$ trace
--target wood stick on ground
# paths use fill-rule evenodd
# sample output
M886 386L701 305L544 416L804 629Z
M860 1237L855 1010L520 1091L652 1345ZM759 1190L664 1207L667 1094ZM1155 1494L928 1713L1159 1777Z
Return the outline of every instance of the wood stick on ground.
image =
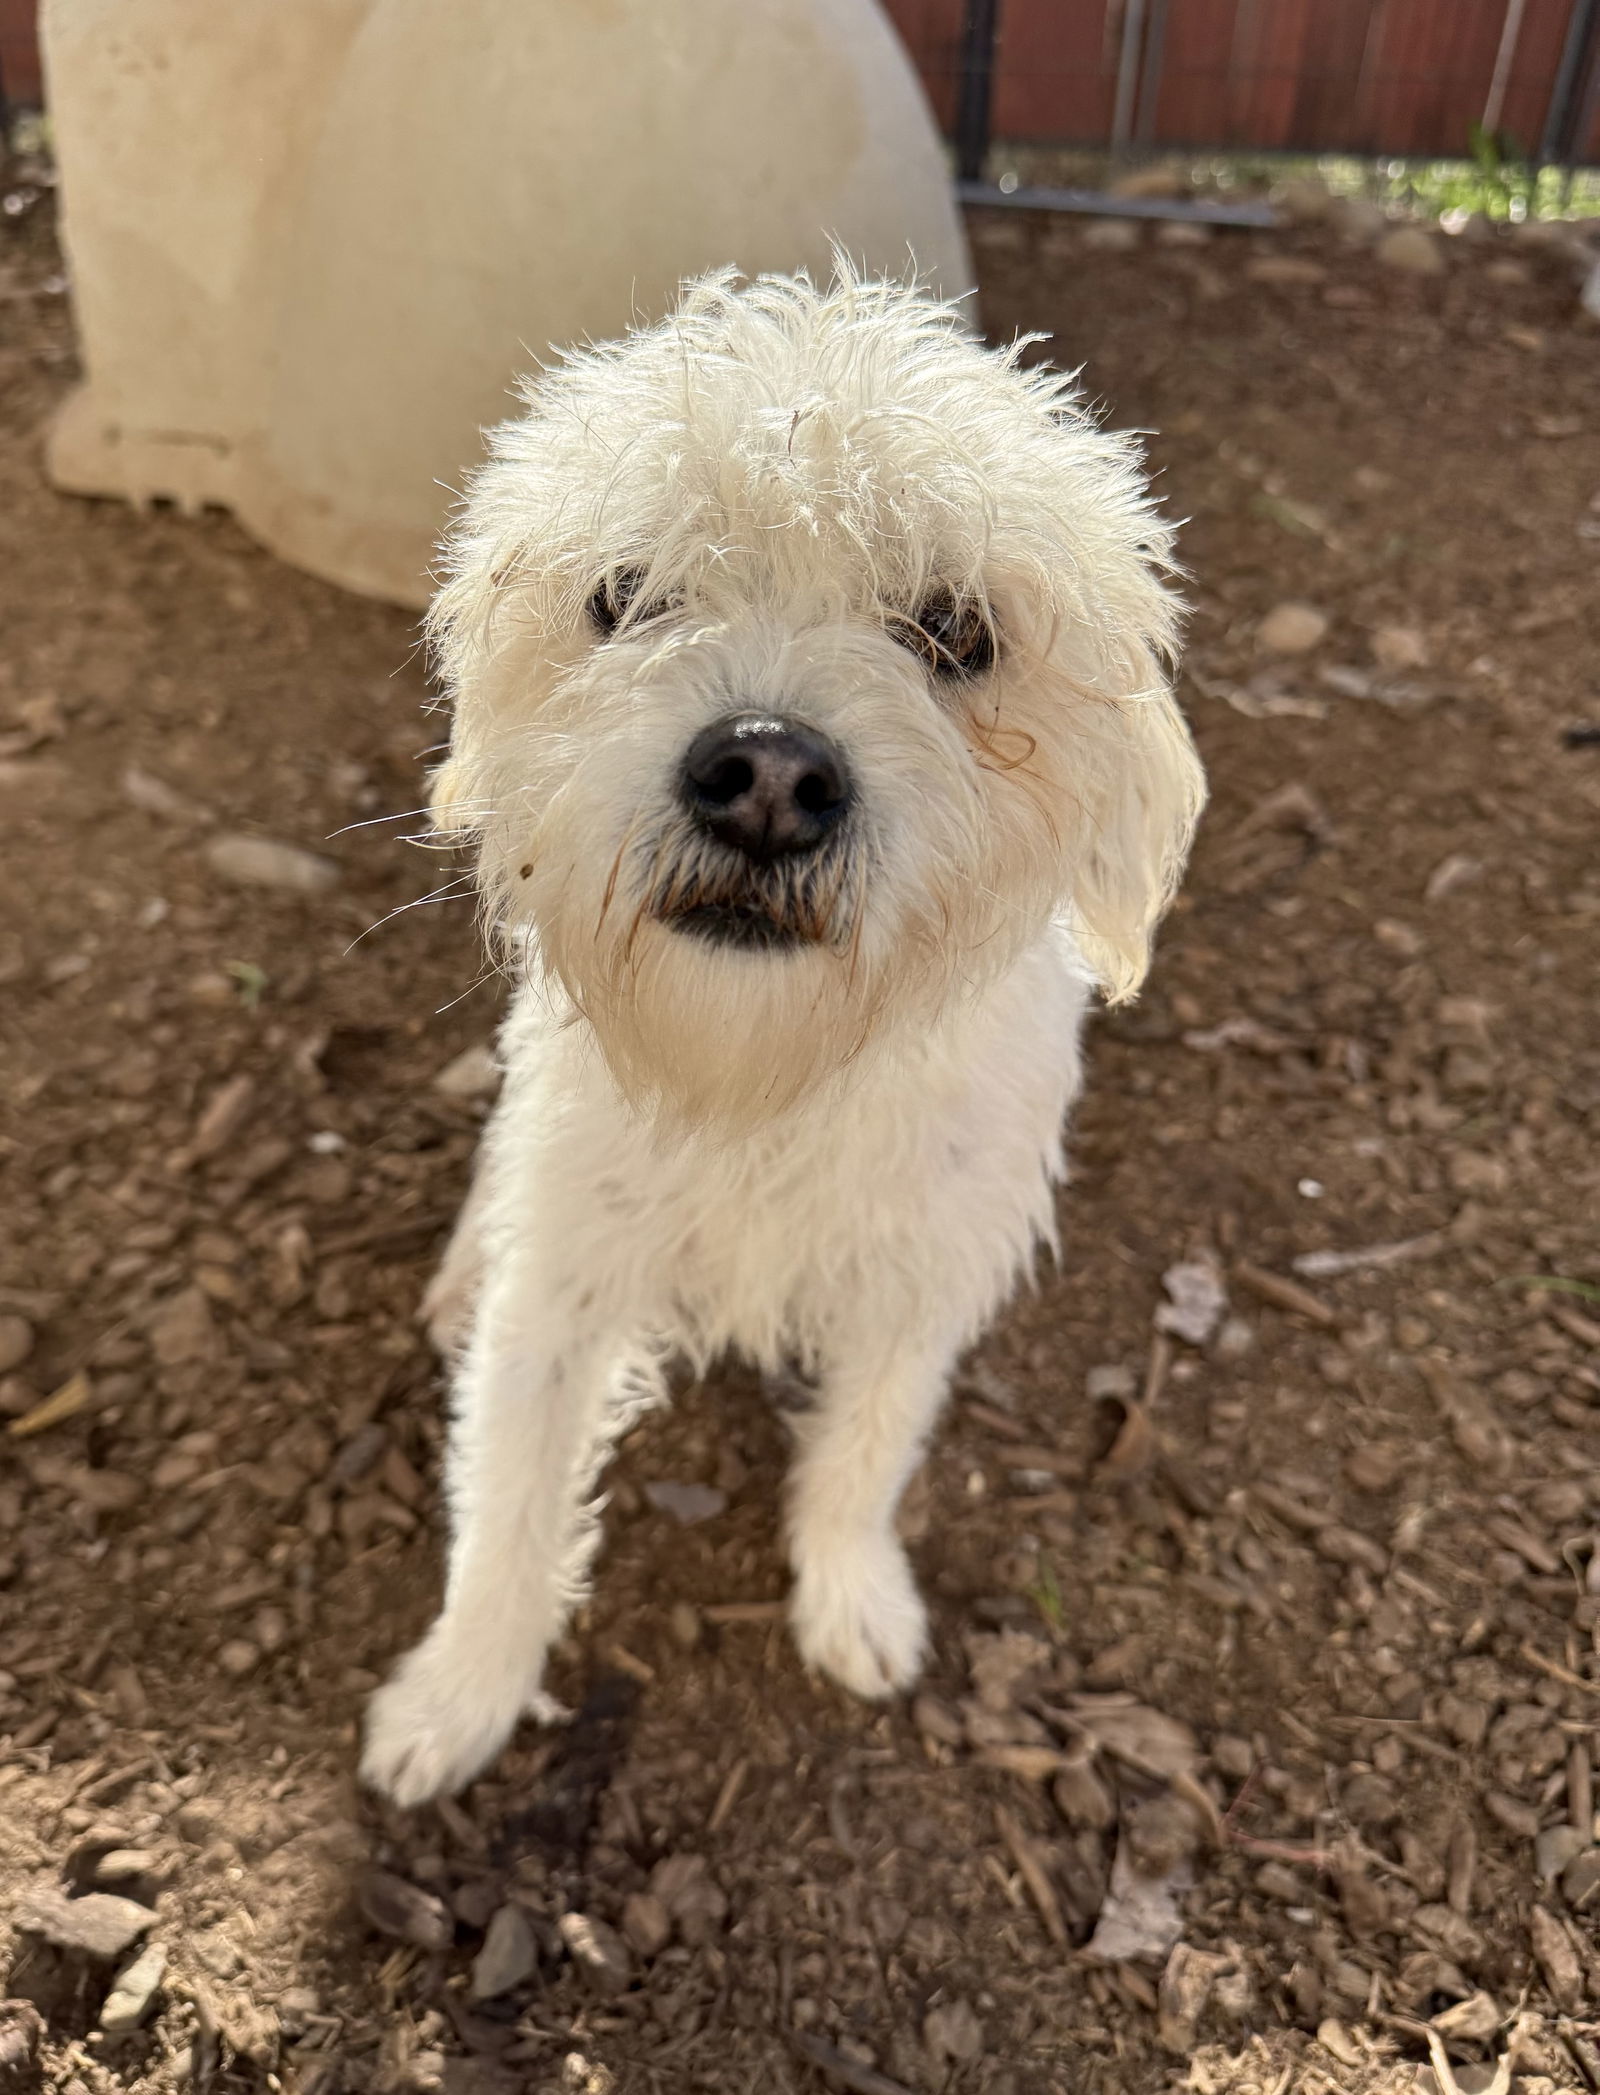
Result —
M750 1762L748 1757L742 1757L734 1763L720 1789L707 1822L707 1832L714 1834L720 1831L731 1815L749 1770Z
M1591 1842L1594 1837L1593 1771L1590 1747L1586 1738L1574 1739L1569 1748L1567 1771L1567 1787L1570 1824Z
M1001 1806L996 1813L997 1823L1003 1840L1038 1910L1047 1932L1056 1946L1064 1951L1069 1947L1069 1936L1056 1892L1043 1859L1014 1816Z
M1470 1909L1476 1870L1478 1845L1476 1829L1469 1817L1457 1818L1450 1837L1448 1849L1446 1901L1456 1914L1466 1915Z
M371 1226L346 1232L315 1243L314 1250L318 1259L343 1255L357 1251L393 1247L417 1238L442 1233L454 1219L454 1210L436 1210L401 1221Z
M1523 1658L1554 1679L1593 1695L1600 1695L1600 1684L1584 1677L1548 1658L1526 1641L1518 1647Z
M1152 1411L1162 1393L1173 1358L1173 1342L1165 1333L1157 1332L1151 1341L1144 1382L1140 1398L1140 1408L1147 1414Z
M1309 1291L1295 1282L1245 1260L1236 1260L1233 1267L1234 1277L1249 1292L1261 1300L1323 1328L1334 1327L1338 1321L1337 1313Z

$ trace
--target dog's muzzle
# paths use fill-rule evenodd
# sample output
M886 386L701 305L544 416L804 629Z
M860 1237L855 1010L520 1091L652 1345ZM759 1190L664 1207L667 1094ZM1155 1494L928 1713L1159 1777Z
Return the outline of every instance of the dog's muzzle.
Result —
M838 747L814 726L788 716L749 714L731 715L704 728L690 744L680 774L677 798L693 833L683 865L657 896L656 913L675 928L719 943L766 950L822 942L837 934L837 910L845 872L844 835L854 799L848 769Z

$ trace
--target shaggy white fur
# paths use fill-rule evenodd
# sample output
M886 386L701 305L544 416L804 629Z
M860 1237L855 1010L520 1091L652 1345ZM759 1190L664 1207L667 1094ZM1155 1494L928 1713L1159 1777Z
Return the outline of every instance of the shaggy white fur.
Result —
M864 1696L891 1693L916 1675L926 1621L892 1518L958 1357L1052 1233L1063 1118L1079 1084L1078 1027L1093 986L1133 994L1203 801L1202 774L1164 672L1176 638L1168 530L1149 501L1135 444L1096 427L1068 379L975 344L954 312L907 286L838 280L708 278L664 325L575 356L526 388L527 415L499 430L452 539L431 627L455 707L451 755L436 785L440 823L473 837L492 930L520 980L502 1043L506 1077L475 1187L428 1304L441 1337L467 1333L457 1368L449 1488L455 1530L444 1610L371 1707L364 1776L404 1804L462 1784L495 1755L525 1710L541 1711L544 1655L584 1583L596 1536L592 1489L616 1430L661 1391L664 1362L737 1348L771 1370L798 1358L820 1381L817 1406L801 1419L788 1513L795 1633L804 1658ZM722 805L751 775L736 763L697 786L697 751L734 719L802 741L801 842L779 854L768 831L734 842ZM755 792L788 792L757 766Z

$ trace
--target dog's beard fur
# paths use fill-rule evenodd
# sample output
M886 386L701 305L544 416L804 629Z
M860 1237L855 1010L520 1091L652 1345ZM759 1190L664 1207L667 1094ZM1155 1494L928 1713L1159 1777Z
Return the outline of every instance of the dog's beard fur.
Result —
M1201 801L1198 767L1159 665L1175 614L1154 570L1166 541L1134 475L1127 447L1064 410L1063 382L1023 372L951 332L948 315L894 286L801 285L703 286L674 322L545 380L528 421L507 427L469 502L433 625L457 704L451 762L440 780L441 819L476 831L485 904L500 933L587 1024L623 1093L665 1121L743 1132L815 1095L891 1044L905 1047L1063 916L1114 996L1136 988ZM854 810L814 857L757 869L695 828L676 796L687 745L709 723L744 710L792 715L834 740L854 781ZM931 585L947 587L997 621L1001 660L990 676L938 678L895 637L896 621ZM602 641L584 607L624 561L641 571L631 609ZM709 936L720 910L756 933L739 946Z

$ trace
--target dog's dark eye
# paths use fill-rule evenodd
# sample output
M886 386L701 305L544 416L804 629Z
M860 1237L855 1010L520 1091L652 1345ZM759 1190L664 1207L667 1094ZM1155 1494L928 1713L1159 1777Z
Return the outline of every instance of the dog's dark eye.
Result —
M647 579L644 568L631 566L618 569L601 582L590 599L588 611L591 622L602 635L611 635L633 609ZM648 607L643 613L635 612L635 618L648 614Z
M987 614L979 604L958 599L952 591L939 590L926 597L910 617L901 616L891 621L897 640L924 658L933 675L946 679L978 677L992 668L996 657L996 636Z

